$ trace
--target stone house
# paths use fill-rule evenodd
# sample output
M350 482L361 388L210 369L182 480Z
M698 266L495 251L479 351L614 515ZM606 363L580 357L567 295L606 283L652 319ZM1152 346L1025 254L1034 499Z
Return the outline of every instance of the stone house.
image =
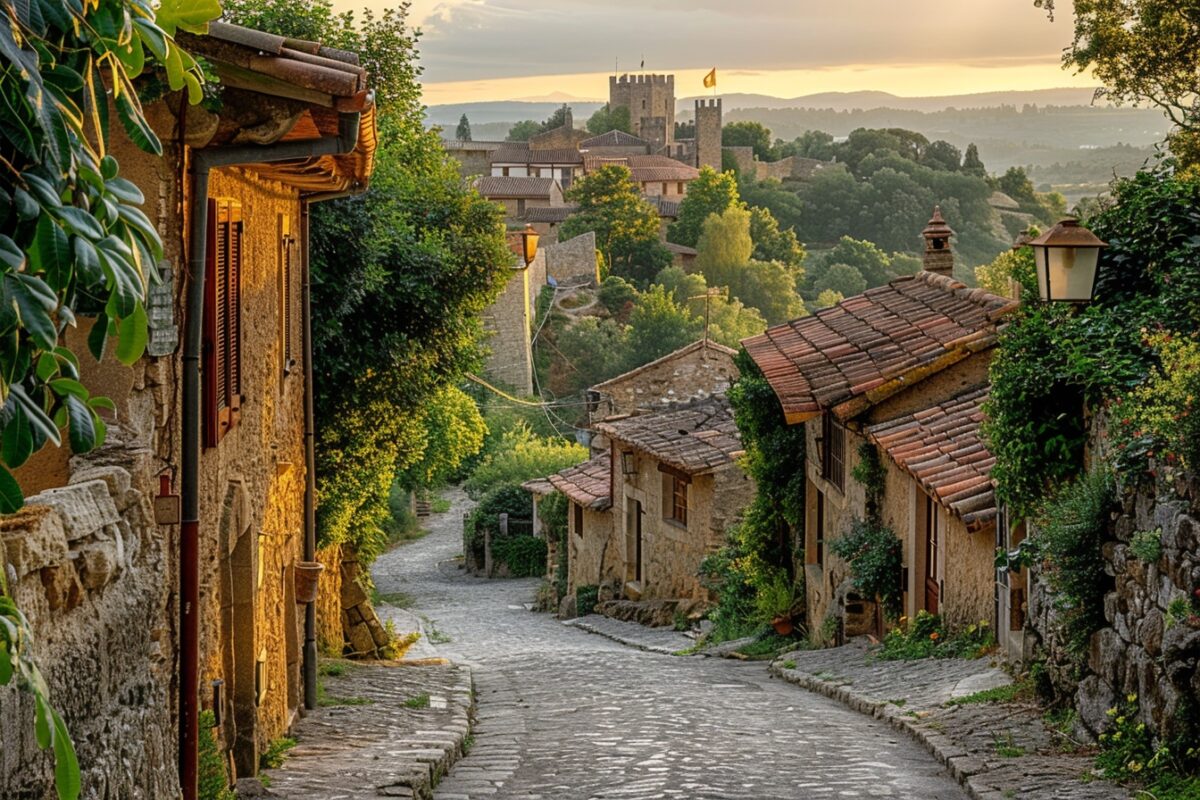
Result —
M612 524L616 535L619 590L615 594L636 601L685 601L703 605L711 599L698 574L703 558L723 546L727 529L736 522L755 494L754 482L736 462L743 450L729 402L722 394L675 409L601 423L596 428L610 441L612 485Z
M162 282L149 290L150 342L145 355L132 369L93 361L84 343L88 322L64 335L81 357L82 381L115 401L104 448L72 459L65 449L42 450L16 476L29 500L26 511L4 520L0 536L17 599L30 615L44 672L78 748L86 797L175 797L194 776L198 706L213 709L222 721L213 732L235 775L253 775L265 746L285 733L307 699L301 661L316 667L304 604L296 602L296 564L313 557L312 530L305 527L305 498L312 493L304 446L307 375L303 284L307 267L307 208L326 196L363 189L371 172L376 139L372 96L355 54L215 22L205 37L179 33L180 45L209 62L222 84L222 108L212 113L172 96L147 107L148 119L163 143L163 156L145 154L114 129L111 150L148 199L145 209L163 240ZM0 780L5 796L43 797L52 793L48 760L30 743L27 701L4 695ZM184 336L192 319L203 319L198 339ZM204 285L191 292L189 275L204 275Z
M622 416L629 416L662 410L671 406L724 393L739 376L733 361L737 351L708 339L701 339L660 358L596 385L589 390L589 424L593 428L602 421ZM607 444L598 444L599 449L607 449Z
M528 148L504 148L490 153L488 174L494 177L516 177L547 178L556 181L564 191L570 188L574 179L582 173L583 157L578 149L569 148L536 149Z
M475 180L475 187L483 197L505 207L505 219L510 222L516 222L525 214L527 209L558 207L563 205L563 190L557 181L551 178L490 176L481 176Z
M633 182L645 197L659 197L669 200L680 201L686 195L688 184L699 177L699 169L664 155L636 155L605 157L588 155L584 158L583 171L585 176L605 166L618 165L628 167Z
M987 473L991 463L978 432L990 353L1004 318L1017 304L951 279L950 229L936 215L927 231L925 270L855 296L811 316L777 326L742 343L776 393L788 423L806 426L806 516L802 546L808 616L816 624L830 614L842 620L849 635L877 628L876 610L868 599L856 597L848 585L848 566L830 552L829 543L848 532L855 519L866 519L866 488L852 476L867 447L879 446L885 469L881 518L903 542L903 607L910 616L920 609L940 613L954 624L994 618L995 503Z
M623 578L622 543L618 538L611 509L612 463L610 454L605 452L584 463L561 471L546 478L524 483L523 487L533 495L535 520L540 500L554 491L560 491L568 500L567 528L567 594L573 596L578 586L620 583ZM547 575L554 577L562 554L558 552L559 542L547 539L548 551Z
M528 143L524 142L493 141L481 140L466 141L444 138L440 141L448 155L458 163L460 174L464 177L472 177L491 174L491 161L495 152L501 150L528 149Z
M591 137L580 142L579 149L581 154L594 157L617 157L631 155L647 155L653 153L653 144L647 140L619 130L612 130L603 134Z
M525 395L533 395L533 363L531 335L539 294L547 282L547 262L545 250L540 247L533 261L526 266L522 253L519 232L510 232L509 243L512 254L511 273L505 287L497 298L482 314L484 329L489 335L485 369L487 376Z

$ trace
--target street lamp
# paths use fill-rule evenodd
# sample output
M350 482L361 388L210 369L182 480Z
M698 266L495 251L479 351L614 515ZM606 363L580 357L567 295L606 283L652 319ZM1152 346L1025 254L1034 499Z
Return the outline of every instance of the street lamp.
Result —
M1092 300L1098 269L1098 261L1100 250L1108 245L1073 219L1064 219L1044 234L1029 242L1034 251L1040 297L1044 301L1083 303Z
M528 222L521 233L522 245L522 251L525 265L528 267L536 257L538 247L539 235L532 226Z

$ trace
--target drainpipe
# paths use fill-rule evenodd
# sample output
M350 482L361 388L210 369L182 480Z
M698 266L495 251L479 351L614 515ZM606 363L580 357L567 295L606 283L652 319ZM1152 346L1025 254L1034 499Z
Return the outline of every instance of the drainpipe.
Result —
M310 207L312 203L336 199L359 193L362 189L305 195L301 199L300 235L302 244L302 333L303 341L302 364L304 387L304 441L306 476L304 500L303 559L308 562L316 559L316 534L315 513L316 501L314 393L315 387L312 340L310 241ZM317 657L315 600L305 604L305 620L303 658L303 687L305 708L311 710L317 707Z
M180 720L179 771L183 800L196 800L198 795L199 641L198 617L199 591L199 496L201 397L200 370L203 340L204 285L206 266L208 183L211 170L220 167L306 159L326 155L348 154L357 144L360 114L352 112L339 115L338 135L312 141L240 146L192 151L191 168L193 187L189 224L189 256L190 278L185 298L185 335L183 351L181 468L180 601L180 665L179 698Z

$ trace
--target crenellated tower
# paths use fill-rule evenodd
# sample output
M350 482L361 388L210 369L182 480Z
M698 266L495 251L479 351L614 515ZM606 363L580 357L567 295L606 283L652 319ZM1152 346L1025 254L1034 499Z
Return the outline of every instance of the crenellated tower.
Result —
M709 99L699 99L695 101L695 140L696 168L709 166L720 172L722 165L722 101L719 97Z
M626 74L619 77L610 75L610 92L609 103L611 108L624 107L628 109L633 134L650 141L659 149L673 142L675 118L674 76L661 74L631 75Z

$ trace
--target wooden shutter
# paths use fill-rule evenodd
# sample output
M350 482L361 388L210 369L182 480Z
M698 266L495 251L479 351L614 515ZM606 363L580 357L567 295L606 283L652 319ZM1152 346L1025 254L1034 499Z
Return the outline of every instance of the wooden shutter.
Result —
M214 447L236 423L240 410L241 388L241 301L242 229L239 205L225 200L209 200L206 260L203 360L203 418L205 447Z
M290 236L284 239L283 250L283 270L282 315L283 333L282 352L283 372L285 376L291 373L295 363L293 330L294 332L293 287L293 252L295 248L295 241Z

